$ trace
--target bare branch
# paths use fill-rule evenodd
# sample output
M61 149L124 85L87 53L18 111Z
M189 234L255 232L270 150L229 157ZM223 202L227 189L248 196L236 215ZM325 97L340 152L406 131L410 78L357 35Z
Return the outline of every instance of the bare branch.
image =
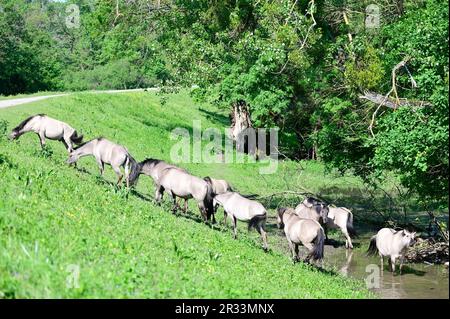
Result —
M406 56L401 62L394 66L391 73L391 78L392 86L389 92L384 96L378 93L372 92L364 92L364 94L359 96L360 99L365 99L378 104L378 106L372 115L372 118L369 126L369 130L373 138L374 137L373 128L375 121L376 116L381 106L385 106L391 108L395 110L399 107L405 106L422 107L426 105L430 105L430 103L425 101L413 101L406 99L400 99L398 96L396 80L397 71L404 66L408 74L413 88L417 88L417 84L406 65L406 63L410 60L410 56ZM394 98L389 98L392 93L394 94Z

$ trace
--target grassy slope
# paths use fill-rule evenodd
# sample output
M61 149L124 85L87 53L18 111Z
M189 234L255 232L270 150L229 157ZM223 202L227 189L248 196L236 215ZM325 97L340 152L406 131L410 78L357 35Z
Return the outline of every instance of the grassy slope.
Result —
M38 138L33 134L27 134L14 144L0 139L0 297L95 297L196 298L200 297L219 298L355 298L370 296L361 283L328 273L323 273L302 264L291 265L287 253L276 244L270 253L263 253L256 232L248 233L241 231L237 241L233 240L230 231L220 228L212 229L198 221L198 210L191 203L192 213L185 217L169 214L169 202L159 208L137 196L118 191L111 185L98 177L98 169L92 158L83 158L78 164L87 171L74 170L63 163L67 156L61 143L49 142L54 154L47 158L39 149ZM169 132L176 127L192 128L192 119L201 119L203 127L223 127L224 115L212 115L214 111L206 106L197 107L183 94L172 96L164 106L160 105L159 98L150 93L99 95L78 93L72 96L37 102L0 111L0 118L9 121L9 129L30 114L44 112L81 129L87 138L103 135L126 146L139 161L148 156L170 160L169 151L174 142L169 139ZM318 189L326 184L319 165L311 164L303 170L295 163L283 162L277 174L260 177L257 164L235 164L227 165L183 164L195 174L227 178L240 192L266 194L283 190L287 186L286 175L290 176L289 183L304 182L313 189ZM66 289L66 279L71 264L80 265L80 289ZM153 186L148 177L139 181L138 191L149 199L153 196ZM356 182L351 177L341 180L327 180L327 185ZM111 183L115 177L108 166L105 177ZM268 238L270 244L281 240L272 236Z

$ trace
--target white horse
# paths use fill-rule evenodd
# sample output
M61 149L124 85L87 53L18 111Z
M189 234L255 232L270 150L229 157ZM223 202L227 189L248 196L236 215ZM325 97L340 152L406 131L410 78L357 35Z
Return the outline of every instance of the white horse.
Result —
M94 156L99 167L101 176L103 173L105 163L111 165L118 178L117 185L120 184L124 175L121 172L120 166L123 166L125 171L125 176L127 187L134 184L132 183L136 180L137 168L137 163L132 156L131 156L126 148L118 144L112 142L102 137L100 137L82 144L73 150L70 154L67 163L76 163L81 157L88 156Z
M224 223L226 226L226 219L229 218L233 221L233 228L234 238L237 239L237 220L248 222L248 229L249 231L253 226L261 236L263 243L263 248L266 252L268 249L267 238L267 234L265 230L265 225L267 218L267 214L266 210L262 204L256 201L248 199L235 192L228 192L214 196L213 202L215 209L220 204L224 210Z
M279 229L283 228L293 257L293 261L295 262L299 260L299 245L301 244L309 250L309 253L305 261L308 262L311 260L319 260L323 259L325 234L323 229L317 221L309 218L300 218L292 208L279 208L278 211L277 222Z
M82 143L83 135L78 135L77 131L66 123L52 118L44 114L39 114L28 117L13 129L9 136L11 140L17 139L22 135L28 132L33 132L37 134L42 148L44 147L46 138L53 140L61 141L69 153L73 150L73 143L78 144Z
M345 247L348 248L353 249L353 245L351 240L351 236L357 235L353 227L353 216L352 212L348 209L344 207L339 207L329 206L328 218L324 228L325 228L326 239L328 240L328 229L335 229L339 228L346 238L346 242Z
M414 244L416 240L415 238L416 234L415 232L409 232L406 230L402 230L396 231L390 228L384 228L371 238L368 250L369 255L379 254L381 261L381 269L383 269L384 257L387 256L392 272L395 272L395 263L397 259L400 259L400 275L402 270L404 259L407 252L408 248Z

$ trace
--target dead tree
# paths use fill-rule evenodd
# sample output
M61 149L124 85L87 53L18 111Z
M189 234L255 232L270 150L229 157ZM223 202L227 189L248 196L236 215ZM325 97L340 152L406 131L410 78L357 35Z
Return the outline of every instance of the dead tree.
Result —
M400 62L393 67L391 74L391 88L389 92L385 95L380 94L375 92L364 92L364 94L359 96L360 99L368 100L374 103L378 104L378 106L372 115L372 118L369 126L369 130L373 138L375 136L373 132L373 127L375 123L376 116L381 107L384 106L394 109L405 106L420 107L431 104L429 102L423 101L417 101L405 99L400 99L398 95L397 89L396 78L398 70L404 67L407 72L411 82L412 88L416 88L417 84L406 65L410 58L411 57L407 56Z
M244 152L248 146L248 139L244 136L248 131L248 129L253 129L253 126L251 122L250 115L247 104L243 101L239 101L233 104L231 114L230 113L231 121L231 137L234 142L235 140L237 152Z

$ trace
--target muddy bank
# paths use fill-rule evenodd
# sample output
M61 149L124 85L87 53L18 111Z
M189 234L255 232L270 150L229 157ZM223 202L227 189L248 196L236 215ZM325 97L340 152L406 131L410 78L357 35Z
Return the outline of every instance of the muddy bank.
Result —
M437 241L432 238L424 239L419 238L414 246L410 248L406 256L406 259L411 262L417 263L436 264L443 264L448 263L449 257L449 242Z

